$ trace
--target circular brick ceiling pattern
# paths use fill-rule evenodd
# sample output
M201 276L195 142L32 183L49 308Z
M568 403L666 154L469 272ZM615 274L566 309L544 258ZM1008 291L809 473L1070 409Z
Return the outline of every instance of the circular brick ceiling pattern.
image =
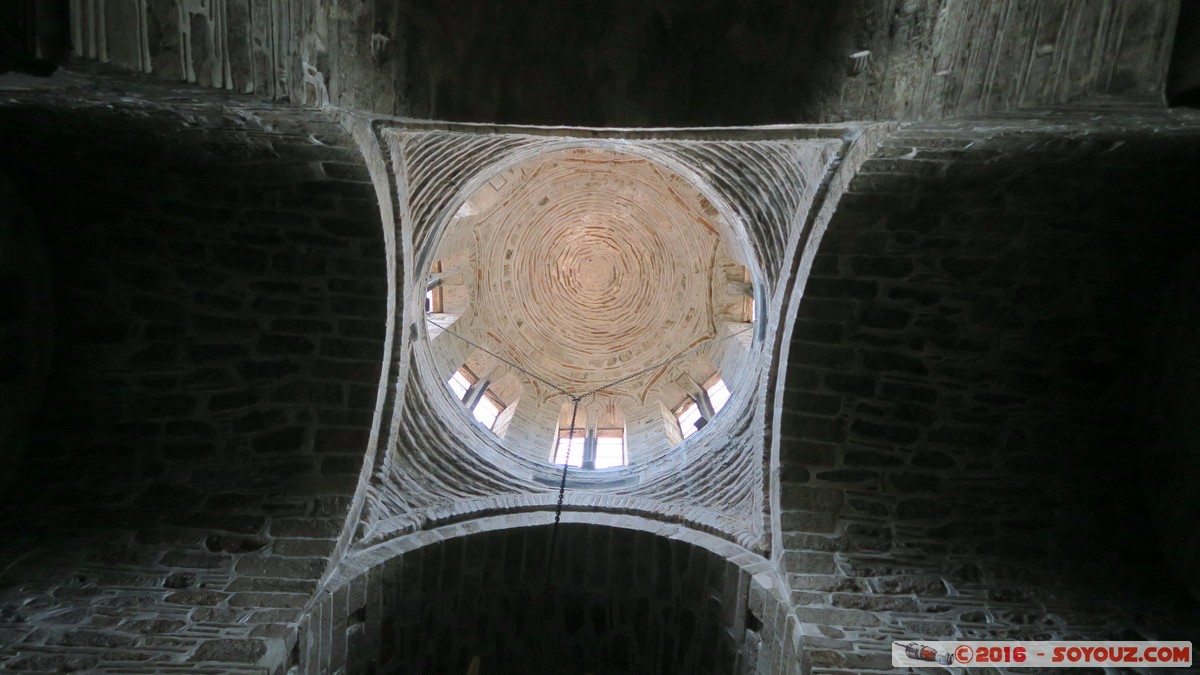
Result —
M553 153L510 169L468 201L475 245L476 271L465 276L476 286L459 325L474 334L492 336L507 359L574 394L591 390L672 358L718 335L713 313L714 271L721 241L718 215L712 205L682 178L644 159L608 150L578 149ZM647 375L608 391L630 395L644 405Z

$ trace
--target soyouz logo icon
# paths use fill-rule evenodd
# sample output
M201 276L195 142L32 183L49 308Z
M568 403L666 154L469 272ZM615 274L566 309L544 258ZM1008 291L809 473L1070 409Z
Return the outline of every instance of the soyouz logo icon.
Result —
M1031 668L1111 667L1160 668L1190 667L1192 663L1192 643L1185 641L929 641L898 640L892 643L892 665L898 667L927 667L932 664L948 667L976 666L981 667L1012 666Z
M950 653L944 650L939 650L919 643L913 642L905 646L905 653L907 657L923 661L929 661L948 666L953 664L954 658Z

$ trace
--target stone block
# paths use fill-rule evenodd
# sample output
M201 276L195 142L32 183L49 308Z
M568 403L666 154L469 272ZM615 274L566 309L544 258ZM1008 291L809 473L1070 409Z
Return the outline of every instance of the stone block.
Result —
M307 337L299 335L270 334L261 336L256 343L255 349L261 354L280 356L305 355L312 353L316 348L316 344Z
M243 433L262 432L285 425L290 420L287 411L280 409L262 409L249 412L233 420L231 427L235 433Z
M877 296L879 288L878 282L865 280L835 278L811 277L805 285L804 293L805 297L825 298L855 300L870 300Z
M205 545L207 549L214 552L231 553L244 553L262 550L267 544L267 540L261 537L239 537L223 535L208 535L205 539Z
M837 446L825 443L785 439L781 441L780 448L781 462L785 465L794 464L805 467L834 466L837 450Z
M197 569L216 569L224 567L230 560L228 556L179 551L172 551L163 555L158 564L168 567L179 567Z
M214 606L220 604L227 598L226 594L217 591L202 589L188 589L174 592L167 595L165 599L168 603L191 606Z
M858 317L858 324L862 327L890 330L901 330L907 327L912 317L911 313L906 309L875 304L871 304L863 307L860 311Z
M923 375L927 373L928 369L924 362L917 358L896 352L868 352L863 355L863 364L867 369L875 371L887 371L902 372L917 375Z
M243 377L249 379L279 379L299 372L300 368L296 361L289 359L273 359L271 360L243 361L237 364L237 372Z
M835 391L866 397L875 395L876 377L869 375L855 375L835 372L825 373L824 380L825 386Z
M888 482L896 491L904 493L921 492L939 492L941 478L933 474L921 473L911 473L905 472L893 474L889 477Z
M935 597L948 595L949 590L939 575L902 575L900 576L883 576L872 579L869 584L879 594L912 595L923 597Z
M796 616L802 622L848 627L870 627L882 625L880 621L873 613L858 610L827 608L806 608L802 607L796 609Z
M321 475L330 476L342 475L347 476L356 476L360 473L362 466L362 460L361 455L346 455L342 456L326 456L321 459L320 468Z
M894 256L851 256L850 261L851 269L856 277L875 277L889 279L903 279L909 277L913 272L913 263L911 258Z
M837 415L842 410L842 400L839 396L806 392L799 392L788 396L788 409L798 409L808 413L822 415Z
M256 663L268 652L265 644L262 640L214 638L202 642L187 660L191 662L218 662L241 663Z
M374 363L378 361L381 355L381 344L375 341L359 340L351 340L327 337L322 339L320 343L320 354L325 357L343 359L355 359L368 360Z
M242 390L237 392L213 394L209 397L208 405L208 409L212 411L223 411L242 408L255 404L259 401L259 394L252 390Z
M877 467L886 467L899 465L904 462L899 456L879 451L865 450L846 450L843 460L843 463L848 466Z
M270 533L274 537L309 538L334 538L340 533L343 522L339 518L276 518L271 522Z
M304 427L295 426L262 433L254 437L252 444L254 451L260 453L299 453L304 449L307 431Z
M807 343L836 344L843 340L843 329L841 324L833 322L807 319L800 319L795 322L793 337L792 339Z
M318 578L325 568L326 562L323 558L281 558L259 555L247 555L238 559L234 569L239 575L291 579L313 579Z
M899 502L896 509L896 517L901 520L941 518L947 516L951 511L950 505L946 502L933 499L915 498L911 499L905 499Z
M802 485L786 484L781 484L781 507L786 510L796 510L835 513L842 505L844 494L843 490L839 488L823 487L813 487Z
M781 420L781 433L784 438L832 442L839 442L844 440L846 435L846 426L844 420L833 418L826 418L785 412Z
M909 444L914 442L919 438L920 432L919 427L875 423L860 419L855 419L850 427L851 434L865 438L899 444Z

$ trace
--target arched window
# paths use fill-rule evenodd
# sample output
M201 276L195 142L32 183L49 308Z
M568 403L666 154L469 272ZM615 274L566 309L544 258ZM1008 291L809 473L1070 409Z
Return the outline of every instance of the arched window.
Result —
M589 409L581 408L575 415L574 427L571 426L571 405L565 405L561 413L551 458L552 463L560 465L567 464L572 467L588 470L620 467L628 464L623 411L615 404L610 403Z
M731 395L729 390L725 384L719 373L715 373L704 385L705 393L708 395L714 414L720 411L728 401Z
M620 429L597 429L594 465L596 469L612 468L626 465L625 432L623 428Z
M582 409L576 414L573 428L571 424L571 413L569 403L565 408L565 422L560 413L560 422L556 433L552 455L552 463L560 465L566 464L572 467L579 468L583 465L587 436L586 415Z
M443 291L442 286L443 280L440 275L442 270L440 261L436 261L431 265L430 278L427 284L425 310L427 314L441 314L444 310Z
M686 439L709 423L730 399L731 393L718 372L714 372L694 393L688 394L675 406L673 410L682 438Z
M448 385L460 401L465 400L468 392L478 379L471 371L468 367L464 365L455 372L447 382Z
M432 262L424 285L425 291L423 301L427 324L426 329L431 340L439 336L462 316L467 308L469 300L469 288L464 284L462 271L466 264L466 255L461 252L453 252L438 260Z
M490 430L494 430L497 420L506 407L496 396L486 389L472 411L474 418Z
M753 323L755 319L755 310L754 289L751 274L749 268L743 267L743 292L742 321L745 323Z
M675 409L675 414L679 428L683 438L687 438L704 426L705 422L701 414L700 408L695 399L689 396Z
M488 381L481 381L465 363L450 378L446 383L456 396L471 412L475 420L489 430L496 431L498 421L508 406L495 394L490 389Z

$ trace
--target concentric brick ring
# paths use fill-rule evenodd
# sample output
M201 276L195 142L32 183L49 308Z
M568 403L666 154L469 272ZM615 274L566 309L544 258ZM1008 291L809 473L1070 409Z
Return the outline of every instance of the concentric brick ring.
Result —
M575 150L549 155L506 172L506 183L515 183L503 201L481 216L475 231L478 248L477 290L465 320L475 334L490 334L500 340L507 358L570 391L589 390L675 356L715 333L712 317L712 268L720 234L705 218L705 199L685 180L648 161L611 151Z

